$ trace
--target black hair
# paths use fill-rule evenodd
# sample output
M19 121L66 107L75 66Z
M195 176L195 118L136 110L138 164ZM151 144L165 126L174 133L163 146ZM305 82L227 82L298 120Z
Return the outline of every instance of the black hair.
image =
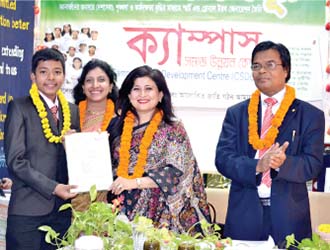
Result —
M117 75L112 67L106 62L102 60L98 59L92 59L84 66L80 77L79 77L77 85L74 87L73 91L73 95L75 100L75 104L79 104L79 102L86 99L86 95L83 93L83 89L82 87L84 84L86 77L87 74L92 70L96 68L99 68L103 70L109 78L110 82L113 86L111 93L108 94L107 98L112 100L115 103L118 96L118 87L116 86L117 76Z
M51 39L52 41L55 40L55 36L54 36L53 32L49 33L45 33L44 41L47 42L48 42L46 35L47 34L51 34Z
M157 104L157 108L163 111L163 119L167 124L172 124L175 116L173 110L171 99L171 96L164 76L159 69L154 69L147 65L143 65L134 69L128 74L123 82L121 87L119 91L119 96L117 100L116 111L116 115L120 116L118 122L118 128L122 127L123 122L125 118L126 114L129 110L135 114L137 118L138 117L137 113L133 106L132 106L128 97L134 85L135 79L143 77L148 77L154 81L159 91L163 92L163 97L161 101Z
M71 24L66 24L69 28L69 34L71 37L72 33L72 29ZM62 32L61 33L63 37L66 33L64 27L66 25L63 25Z
M62 66L63 72L65 75L65 59L63 55L59 50L51 48L44 48L35 52L32 58L32 71L35 75L36 71L36 69L40 61L46 61L51 60L58 61L60 62Z
M282 65L285 70L286 68L287 74L287 76L285 80L287 83L290 79L291 75L291 59L289 50L283 44L279 43L275 43L271 41L264 41L257 44L252 53L251 64L253 64L254 58L257 52L263 51L271 49L275 50L279 53Z
M89 39L91 36L90 32L90 28L88 27L83 27L82 29L81 27L81 32L82 34L86 34ZM85 33L83 31L85 28L89 30L87 31L89 32Z

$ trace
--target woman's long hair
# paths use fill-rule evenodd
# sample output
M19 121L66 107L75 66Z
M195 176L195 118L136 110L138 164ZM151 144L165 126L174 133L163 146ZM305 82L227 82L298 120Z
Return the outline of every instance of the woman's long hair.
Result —
M116 104L116 113L118 116L115 127L113 136L110 133L110 138L113 138L121 134L125 117L127 112L130 111L135 114L136 117L139 117L135 109L130 102L129 95L134 85L135 79L143 77L148 77L154 81L159 91L163 92L163 97L161 101L157 104L157 108L163 111L163 120L168 124L173 124L175 116L173 110L171 99L171 95L168 88L165 78L160 70L151 68L150 66L145 65L136 68L131 71L127 76L123 82L121 87L119 91L119 95Z
M111 66L106 62L102 60L98 59L92 59L84 66L80 77L79 76L78 84L74 87L73 91L73 95L75 100L75 104L79 105L79 102L86 99L86 96L83 91L83 87L86 77L87 74L92 70L96 68L99 68L103 70L109 78L110 82L113 86L111 93L108 94L107 98L112 100L115 104L118 96L118 87L116 86L117 76L117 75Z

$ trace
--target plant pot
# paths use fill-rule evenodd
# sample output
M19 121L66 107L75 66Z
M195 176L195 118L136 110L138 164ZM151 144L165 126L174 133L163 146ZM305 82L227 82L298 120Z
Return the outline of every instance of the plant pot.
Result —
M156 240L147 240L144 242L143 249L144 250L160 250L160 242Z
M195 248L194 243L190 242L183 242L179 244L178 249L179 250L195 250Z
M89 235L87 236L82 236L75 241L74 249L77 250L104 250L103 240L99 237L93 235Z
M322 239L327 242L330 243L330 233L322 232L319 231L317 232Z

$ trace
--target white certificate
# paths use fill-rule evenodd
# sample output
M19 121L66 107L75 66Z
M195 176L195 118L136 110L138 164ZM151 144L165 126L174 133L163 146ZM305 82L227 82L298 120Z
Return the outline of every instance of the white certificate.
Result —
M65 143L67 159L69 180L69 185L78 185L77 189L72 190L72 192L89 192L91 185L96 185L96 190L107 190L113 182L110 150L107 132L82 132L80 133L76 133L65 136Z

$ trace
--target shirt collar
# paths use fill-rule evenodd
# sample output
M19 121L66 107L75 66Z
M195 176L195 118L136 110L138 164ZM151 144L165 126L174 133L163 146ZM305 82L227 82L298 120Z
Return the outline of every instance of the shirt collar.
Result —
M286 92L286 88L284 86L284 88L274 95L272 96L271 97L275 98L277 100L277 104L280 104L284 98L285 92ZM264 95L266 94L261 93L261 101L263 105L266 105L264 101L265 101L266 97L267 98L271 96Z
M50 108L51 108L56 105L58 108L59 104L58 98L56 95L55 101L54 103L51 99L50 99L43 93L40 91L38 91L39 93L42 97L46 103L49 109Z

